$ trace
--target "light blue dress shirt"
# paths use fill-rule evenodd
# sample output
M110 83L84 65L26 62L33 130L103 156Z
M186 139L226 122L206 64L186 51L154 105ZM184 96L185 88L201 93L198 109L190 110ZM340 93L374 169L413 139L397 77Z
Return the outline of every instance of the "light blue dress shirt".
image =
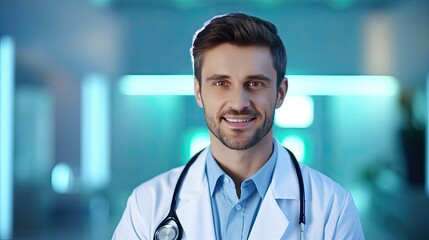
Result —
M277 159L277 146L273 142L273 151L268 161L253 175L241 183L241 197L238 198L233 180L220 167L215 160L210 150L207 155L206 174L208 179L209 187L216 239L232 240L244 239L248 239L251 230L259 209L261 203L270 184Z

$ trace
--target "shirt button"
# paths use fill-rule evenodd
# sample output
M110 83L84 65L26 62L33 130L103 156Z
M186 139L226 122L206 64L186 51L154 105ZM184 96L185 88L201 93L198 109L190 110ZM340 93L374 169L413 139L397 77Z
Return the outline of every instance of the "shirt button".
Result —
M226 184L230 183L230 179L226 177L224 179L224 183L226 183Z
M242 208L240 204L237 204L235 207L236 210L238 211L242 210L240 209Z

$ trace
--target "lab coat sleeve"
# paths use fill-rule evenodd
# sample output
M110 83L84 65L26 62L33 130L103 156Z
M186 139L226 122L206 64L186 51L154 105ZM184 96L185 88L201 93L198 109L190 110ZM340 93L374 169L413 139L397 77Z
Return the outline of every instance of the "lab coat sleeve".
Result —
M337 226L335 233L334 239L355 240L365 240L361 224L359 214L356 208L353 200L351 196L350 192L347 191L345 202L338 219Z
M141 210L138 203L136 190L135 189L128 199L126 208L119 223L116 228L112 238L112 240L130 240L139 239L148 240L149 238L148 236L144 236L144 234L137 229L142 229L142 226L147 226L147 224L144 224L144 220L142 217Z

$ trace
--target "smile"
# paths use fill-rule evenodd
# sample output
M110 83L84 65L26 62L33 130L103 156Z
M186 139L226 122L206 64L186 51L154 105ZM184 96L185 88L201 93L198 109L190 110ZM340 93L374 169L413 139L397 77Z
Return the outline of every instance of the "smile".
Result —
M249 122L253 120L253 118L248 118L244 119L240 118L225 118L226 121L234 123L242 123Z

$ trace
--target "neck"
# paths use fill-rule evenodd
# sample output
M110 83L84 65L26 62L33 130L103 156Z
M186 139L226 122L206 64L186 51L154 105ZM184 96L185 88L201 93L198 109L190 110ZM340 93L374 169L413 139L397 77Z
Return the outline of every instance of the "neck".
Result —
M272 132L271 130L262 140L249 149L243 150L237 150L231 149L222 144L216 137L211 134L211 150L214 157L219 165L233 180L235 184L237 192L238 194L240 191L241 183L246 179L253 175L256 172L267 162L273 151Z

